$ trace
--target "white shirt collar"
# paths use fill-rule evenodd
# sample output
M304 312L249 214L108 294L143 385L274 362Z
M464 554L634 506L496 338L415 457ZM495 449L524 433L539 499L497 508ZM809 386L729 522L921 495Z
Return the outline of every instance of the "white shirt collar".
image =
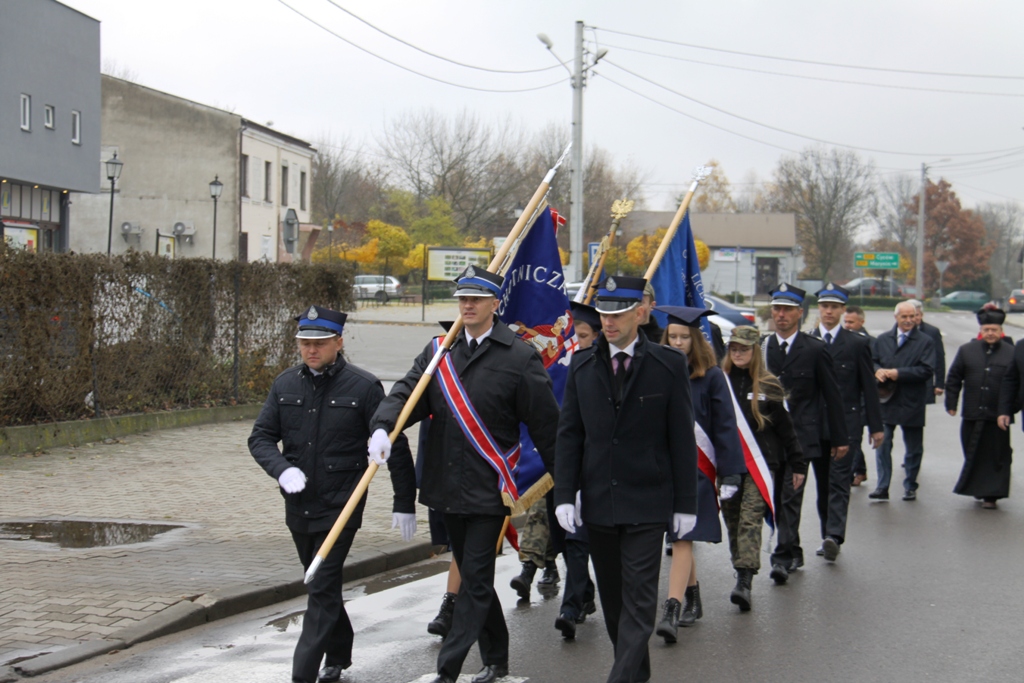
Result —
M840 328L842 327L841 324L837 324L835 328L831 329L826 328L822 322L819 326L819 331L821 335L822 339L824 339L826 333L830 334L833 341L835 340L839 333Z
M631 358L634 356L635 348L638 338L637 336L627 347L621 349L614 345L609 343L609 349L613 358L620 352L625 353Z
M777 331L776 334L777 341L780 345L784 342L788 343L784 353L788 353L792 347L799 330L795 330L789 338L783 338Z
M485 332L478 337L475 338L479 346L480 343L491 335L494 329L494 324ZM465 333L467 344L474 340L474 339L466 329Z

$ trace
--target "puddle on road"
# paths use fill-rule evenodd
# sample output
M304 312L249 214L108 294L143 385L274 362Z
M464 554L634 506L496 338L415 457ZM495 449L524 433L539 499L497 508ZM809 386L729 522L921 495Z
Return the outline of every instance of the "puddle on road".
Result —
M150 541L158 535L176 529L183 528L182 525L70 520L37 520L17 522L0 522L0 540L29 541L37 541L56 544L62 548L91 548L135 544Z
M270 621L265 624L266 627L272 627L281 632L286 632L290 626L299 624L305 611L303 610L280 617Z

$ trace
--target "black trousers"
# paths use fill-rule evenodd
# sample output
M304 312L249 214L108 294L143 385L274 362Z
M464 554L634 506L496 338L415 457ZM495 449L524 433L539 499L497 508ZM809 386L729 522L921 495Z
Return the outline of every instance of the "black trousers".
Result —
M587 528L590 539L590 546L606 627L614 648L614 663L607 679L607 683L634 683L650 680L651 670L648 642L653 632L656 619L659 577L663 536L667 526L663 523L608 527L588 524Z
M803 549L800 544L800 536L799 531L804 493L807 487L806 481L797 491L792 488L792 469L788 466L784 469L781 504L776 497L776 508L782 508L777 525L778 535L778 542L771 559L773 565L778 564L788 565L791 560L796 559L802 563L804 558ZM821 455L809 461L814 470L819 518L824 521L827 517L830 485L830 467L833 462L830 455L831 445L827 442L821 442ZM846 499L848 505L850 481L846 481ZM847 462L852 465L852 459ZM845 515L843 519L845 530Z
M575 618L579 618L583 613L584 604L594 600L595 594L595 586L590 576L589 567L590 552L589 547L589 542L570 539L566 539L563 551L563 555L566 565L566 575L561 611Z
M438 657L437 672L457 679L467 656L474 643L479 642L483 665L508 665L509 636L500 602L493 586L497 543L504 524L504 516L444 514L444 519L454 556L463 581L454 608L451 630L443 642Z
M314 683L325 655L327 666L340 665L344 668L351 666L354 633L342 599L343 566L357 529L344 529L311 583L307 585L308 600L301 633L294 652L292 680L296 682ZM330 531L307 534L291 533L304 570L308 568Z

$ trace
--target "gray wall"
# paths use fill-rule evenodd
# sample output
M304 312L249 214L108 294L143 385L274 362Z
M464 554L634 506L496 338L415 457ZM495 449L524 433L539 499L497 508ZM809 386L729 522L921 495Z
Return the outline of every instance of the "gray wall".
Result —
M95 165L100 153L100 23L95 20L53 0L3 0L0 4L0 154L0 177L54 188L85 192L98 192L99 180ZM31 133L20 129L20 97L22 93L31 95ZM71 110L82 112L81 145L71 143ZM55 129L44 128L44 105L55 106Z
M71 249L80 252L106 252L110 212L110 188L101 163L116 150L124 164L122 174L115 187L113 253L122 253L130 248L153 252L157 229L169 235L175 221L193 222L197 232L191 245L179 240L176 246L177 257L211 257L213 204L208 186L217 174L224 185L217 212L217 259L233 259L237 252L239 189L238 173L241 117L133 83L104 75L102 79L102 106L103 146L91 160L91 173L102 189L99 195L74 195L69 232ZM144 228L141 239L124 240L119 229L123 222L138 223Z

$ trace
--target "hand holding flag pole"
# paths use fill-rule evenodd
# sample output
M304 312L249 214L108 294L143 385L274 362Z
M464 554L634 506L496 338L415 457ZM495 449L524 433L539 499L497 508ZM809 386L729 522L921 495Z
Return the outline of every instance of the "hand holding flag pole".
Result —
M571 146L571 142L546 174L504 242L489 264L487 271L497 273L505 261L507 255L526 227L542 202L558 169L567 156ZM320 566L326 558L366 491L378 468L377 463L370 463L311 564L305 574L304 583L311 583ZM404 428L409 416L430 382L437 367L463 328L463 323L460 315L452 326L414 388L399 415L395 425L388 437L393 444Z
M649 282L654 276L688 209L690 203L698 186L710 173L712 169L707 166L695 167L692 176L692 182L669 226L667 231L645 273L644 278Z

